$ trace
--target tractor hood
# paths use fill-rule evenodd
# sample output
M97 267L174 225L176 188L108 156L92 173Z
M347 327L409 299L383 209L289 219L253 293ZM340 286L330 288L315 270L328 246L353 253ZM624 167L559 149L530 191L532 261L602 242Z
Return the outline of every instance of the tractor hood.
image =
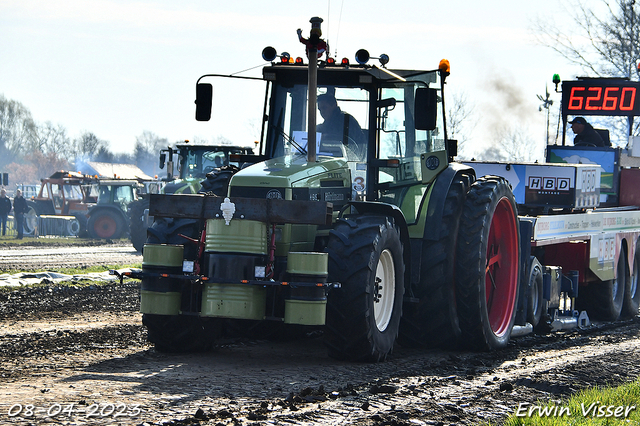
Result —
M331 188L335 191L345 192L340 198L346 200L350 191L350 175L347 162L343 159L320 157L318 162L309 164L304 156L292 156L291 161L285 161L284 156L258 163L240 171L233 176L230 182L229 193L231 197L269 198L296 199L302 199L318 201L325 201L326 189Z

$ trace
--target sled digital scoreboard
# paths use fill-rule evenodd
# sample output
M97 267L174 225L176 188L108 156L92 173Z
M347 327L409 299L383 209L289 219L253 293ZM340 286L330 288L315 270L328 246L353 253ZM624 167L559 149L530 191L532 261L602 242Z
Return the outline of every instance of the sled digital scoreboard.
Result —
M640 82L617 79L597 79L593 78L573 81L562 81L562 110L564 116L573 115L631 116L640 115Z

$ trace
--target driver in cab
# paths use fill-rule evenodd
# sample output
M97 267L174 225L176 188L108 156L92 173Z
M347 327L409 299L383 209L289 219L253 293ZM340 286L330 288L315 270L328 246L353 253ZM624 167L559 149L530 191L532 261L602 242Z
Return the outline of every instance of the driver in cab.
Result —
M364 153L366 143L366 139L360 125L354 117L347 113L343 112L337 104L336 98L331 94L324 94L317 97L318 110L325 121L317 126L317 131L322 133L324 139L328 139L341 141L346 145L355 144L355 147L351 146L349 147L356 152Z
M600 147L611 146L606 144L602 138L594 128L582 117L577 117L570 121L569 123L575 135L574 142L574 146L591 146Z

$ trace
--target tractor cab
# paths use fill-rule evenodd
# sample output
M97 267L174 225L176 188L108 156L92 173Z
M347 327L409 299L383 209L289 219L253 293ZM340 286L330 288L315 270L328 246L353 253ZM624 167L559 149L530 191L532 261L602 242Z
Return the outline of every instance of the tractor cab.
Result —
M283 54L279 60L265 48L262 56L273 63L262 70L269 96L266 102L259 153L266 161L241 170L231 179L229 195L255 197L275 196L285 199L332 201L335 209L349 201L382 201L401 207L405 202L414 203L422 198L425 185L446 168L454 153L446 150L454 147L453 141L447 143L443 97L444 81L449 72L448 61L443 61L437 70L392 70L385 68L389 60L387 55L380 55L380 65L369 63L370 55L363 49L356 54L357 63L352 65L346 57L340 63L331 58L318 63L316 88L312 93L309 88L309 70L302 58L295 59ZM199 120L208 120L211 108L211 84L198 82L197 116ZM315 130L315 159L309 162L309 134ZM309 113L311 103L315 109ZM413 186L420 189L407 190Z

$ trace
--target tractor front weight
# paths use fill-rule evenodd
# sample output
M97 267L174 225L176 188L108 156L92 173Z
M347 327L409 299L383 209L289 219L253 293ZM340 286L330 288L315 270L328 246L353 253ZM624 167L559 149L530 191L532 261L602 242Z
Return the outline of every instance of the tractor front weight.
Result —
M204 228L195 259L189 259L182 245L160 244L146 244L143 253L143 269L127 275L142 280L141 309L142 314L167 315L195 315L206 317L252 320L272 319L288 324L325 325L327 294L331 288L340 287L340 283L328 283L328 253L290 251L276 259L276 225L288 224L326 225L331 223L332 204L327 202L307 202L276 199L236 198L232 201L215 196L193 195L168 195L153 194L150 201L150 213L156 217L177 217L181 220L196 219L202 221Z

